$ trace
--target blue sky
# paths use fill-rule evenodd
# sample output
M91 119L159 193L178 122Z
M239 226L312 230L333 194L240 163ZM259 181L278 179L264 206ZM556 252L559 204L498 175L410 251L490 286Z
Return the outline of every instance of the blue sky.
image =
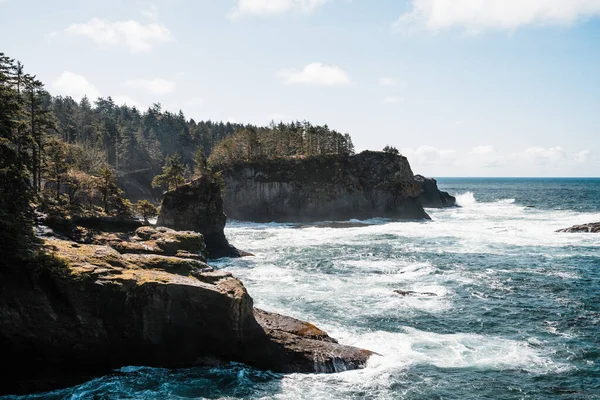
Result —
M29 72L37 73L52 93L73 96L111 96L118 101L145 108L155 102L193 118L266 124L271 120L307 119L351 134L358 149L380 149L387 144L395 145L408 157L415 172L433 176L600 176L600 0L160 0L152 1L74 0L36 1L0 0L0 50L22 61Z

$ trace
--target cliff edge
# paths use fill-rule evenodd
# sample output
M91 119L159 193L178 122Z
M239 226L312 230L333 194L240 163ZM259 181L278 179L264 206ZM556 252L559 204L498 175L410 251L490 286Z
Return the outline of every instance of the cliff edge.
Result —
M422 189L415 179L408 160L403 156L380 152L366 151L353 156L328 155L304 158L291 158L242 163L225 168L221 173L225 185L224 196L224 210L231 219L261 222L309 222L331 220L365 219L378 217L400 219L429 219L418 199Z

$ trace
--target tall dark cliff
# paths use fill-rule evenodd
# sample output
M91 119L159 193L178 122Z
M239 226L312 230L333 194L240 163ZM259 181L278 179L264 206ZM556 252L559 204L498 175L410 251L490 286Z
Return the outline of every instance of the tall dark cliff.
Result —
M272 221L285 222L360 219L379 217L399 219L418 219L429 218L418 199L422 187L416 182L407 159L403 156L379 152L366 151L354 156L324 156L305 158L270 160L233 165L221 172L225 184L224 209L230 219L264 222Z

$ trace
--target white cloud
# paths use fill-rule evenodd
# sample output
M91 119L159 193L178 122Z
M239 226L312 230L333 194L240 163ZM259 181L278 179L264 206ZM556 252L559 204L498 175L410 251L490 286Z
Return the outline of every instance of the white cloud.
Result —
M151 52L156 45L171 41L174 38L168 28L161 24L156 22L145 24L135 20L111 22L97 18L93 18L89 21L82 24L73 24L64 30L70 34L83 36L89 38L101 46L124 46L133 52Z
M124 85L128 87L145 90L145 91L157 94L164 94L171 93L175 88L175 82L163 79L157 78L152 79L138 79L126 81Z
M158 20L158 9L155 5L151 5L147 10L142 11L142 15L151 20L154 21Z
M489 146L485 145L487 146L478 146L471 149L471 153L474 154L490 154L495 152L495 148L493 146Z
M558 146L549 148L539 147L531 147L522 152L512 154L511 157L512 157L523 162L536 164L540 165L555 164L564 162L567 158L566 153L562 147Z
M306 65L302 70L288 69L281 70L277 73L277 77L282 80L286 85L305 84L320 85L327 86L346 85L350 83L350 76L343 70L336 66L327 66L320 63L317 62Z
M574 158L575 162L581 164L586 162L590 159L591 153L589 150L583 150L575 154Z
M570 25L578 20L600 15L600 0L412 0L412 10L400 16L394 25L399 26L425 26L428 30L435 31L453 28L462 28L471 33L481 32L487 29L512 31L520 27L528 25Z
M393 96L389 96L384 99L385 104L386 103L398 103L403 101L404 99L401 97Z
M437 165L441 166L446 165L454 165L457 157L457 151L452 149L441 149L426 145L418 148L419 149L407 148L401 149L401 153L408 158L409 162L413 162L417 165Z
M503 156L497 152L494 146L486 145L481 146L477 146L472 148L470 152L464 157L464 164L469 165L476 167L496 167L501 165L503 161Z
M69 71L65 71L56 80L52 82L51 86L53 90L53 94L58 94L72 97L73 98L78 101L85 96L93 100L100 96L100 92L83 76Z
M397 83L395 79L390 77L383 77L379 79L379 84L382 86L396 86Z
M230 18L235 19L246 15L253 16L270 16L283 14L287 12L293 11L310 12L324 4L328 0L237 0L236 4L229 14Z
M139 110L143 111L144 107L138 102L130 97L126 95L118 95L112 97L113 101L118 105L126 105L130 107L135 107Z

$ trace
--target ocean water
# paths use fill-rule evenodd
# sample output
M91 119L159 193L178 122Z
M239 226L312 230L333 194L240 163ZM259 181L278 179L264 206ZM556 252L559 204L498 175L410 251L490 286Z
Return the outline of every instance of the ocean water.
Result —
M366 369L328 375L304 374L274 374L234 363L222 368L195 368L173 371L132 366L72 388L23 398L40 399L139 399L584 399L600 399L600 235L554 233L557 229L600 220L600 179L447 179L438 179L440 188L456 195L462 208L428 210L433 220L424 222L360 221L364 226L345 228L275 224L231 223L225 231L234 246L256 253L256 257L219 261L214 265L232 272L243 281L258 307L308 320L343 343L369 349L381 354L370 359ZM438 296L401 296L393 292L397 289L434 293Z

